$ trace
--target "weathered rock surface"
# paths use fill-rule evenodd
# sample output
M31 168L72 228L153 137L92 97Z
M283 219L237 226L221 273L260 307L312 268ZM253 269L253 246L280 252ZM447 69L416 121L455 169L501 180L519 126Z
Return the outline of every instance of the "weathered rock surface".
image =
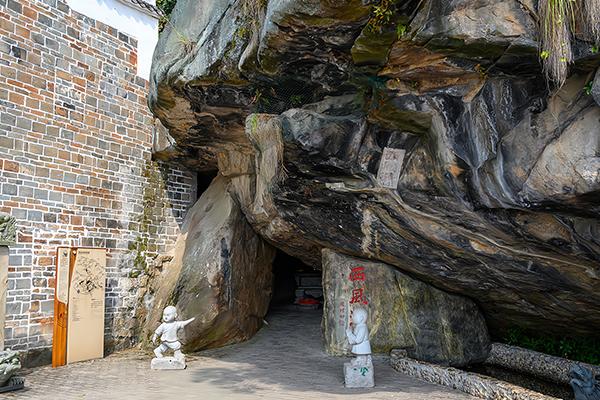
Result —
M598 70L595 75L595 77L592 86L592 94L597 104L600 105L600 70Z
M0 212L0 246L10 246L15 244L16 240L16 233L17 231L15 218L9 215Z
M175 305L181 319L196 318L185 328L184 349L188 351L234 343L250 338L261 326L270 301L272 277L271 264L275 254L274 250L259 237L254 232L231 197L227 194L225 178L217 177L187 215L175 247L173 259L164 266L162 272L153 280L153 293L146 298L152 302L145 326L145 336L149 337L159 324L164 306Z
M585 77L598 66L600 55L578 54L577 72L559 93L548 91L538 61L533 5L528 1L410 1L394 7L390 24L380 31L386 38L369 42L363 38L379 32L368 28L368 7L353 1L269 1L266 7L253 11L256 22L249 23L244 2L179 0L171 26L161 37L153 68L150 105L176 142L179 160L200 171L218 169L230 182L229 188L251 226L266 241L318 268L321 248L329 248L358 257L385 262L414 277L449 292L470 297L479 305L494 333L513 325L562 334L595 335L600 326L600 176L598 170L600 109L591 96L584 95ZM385 146L407 151L397 189L383 189L375 180Z
M410 277L387 264L346 256L324 248L323 253L323 282L325 301L324 307L323 330L326 348L331 354L340 355L349 353L345 332L347 326L353 291L363 289L362 293L368 305L361 305L369 310L370 343L373 351L387 354L394 348L405 348L409 356L416 359L447 365L461 366L483 361L487 358L490 348L490 342L485 321L476 304L468 298L449 294ZM361 266L364 270L357 271L359 280L351 282L352 269Z

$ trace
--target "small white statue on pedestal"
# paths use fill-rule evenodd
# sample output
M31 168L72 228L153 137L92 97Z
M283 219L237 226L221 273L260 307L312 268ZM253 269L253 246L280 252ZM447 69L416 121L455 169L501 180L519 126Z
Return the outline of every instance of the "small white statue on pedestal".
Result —
M163 312L163 321L153 334L152 341L155 345L159 337L161 344L153 351L156 356L151 363L151 369L185 369L185 356L181 351L181 344L178 337L178 332L195 319L195 317L185 321L176 321L177 313L175 306L167 306ZM163 353L170 349L174 351L174 357L165 357Z
M347 328L346 334L349 344L352 345L352 353L357 356L349 363L344 364L345 383L346 387L353 388L370 387L374 387L374 375L369 338L369 331L366 323L368 314L366 308L358 307L353 309L352 316L351 327Z

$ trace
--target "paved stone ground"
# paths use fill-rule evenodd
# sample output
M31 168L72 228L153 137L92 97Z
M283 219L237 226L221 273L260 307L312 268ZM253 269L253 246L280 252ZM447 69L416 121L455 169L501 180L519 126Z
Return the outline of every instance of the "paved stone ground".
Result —
M188 369L181 371L154 371L149 369L150 355L136 350L118 353L101 360L79 363L57 369L43 367L28 371L26 378L27 389L0 397L11 399L173 399L179 400L246 399L330 399L359 398L363 400L380 400L397 399L401 400L470 399L474 398L442 386L433 385L399 374L390 367L386 357L374 357L376 385L374 389L346 389L343 385L343 358L330 357L322 349L320 330L320 311L279 311L271 312L267 319L269 324L248 342L219 349L206 351L188 356Z

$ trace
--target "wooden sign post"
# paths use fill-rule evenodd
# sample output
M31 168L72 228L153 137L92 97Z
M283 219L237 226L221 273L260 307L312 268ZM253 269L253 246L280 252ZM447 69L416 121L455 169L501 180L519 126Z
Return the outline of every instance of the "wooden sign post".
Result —
M54 329L52 359L53 368L70 363L103 357L104 347L104 324L106 249L92 248L77 248L59 247L57 251L56 264L56 281L54 311Z

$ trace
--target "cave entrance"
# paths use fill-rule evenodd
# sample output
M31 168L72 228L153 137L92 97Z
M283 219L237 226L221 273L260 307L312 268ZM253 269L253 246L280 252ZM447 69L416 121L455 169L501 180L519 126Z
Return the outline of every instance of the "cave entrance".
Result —
M196 200L198 200L201 196L208 188L212 182L218 175L218 170L211 170L209 171L204 171L197 173L196 178Z
M277 249L277 253L273 263L273 294L270 306L270 311L293 311L315 313L322 314L323 300L322 276L321 271L315 269L305 264L300 260Z

